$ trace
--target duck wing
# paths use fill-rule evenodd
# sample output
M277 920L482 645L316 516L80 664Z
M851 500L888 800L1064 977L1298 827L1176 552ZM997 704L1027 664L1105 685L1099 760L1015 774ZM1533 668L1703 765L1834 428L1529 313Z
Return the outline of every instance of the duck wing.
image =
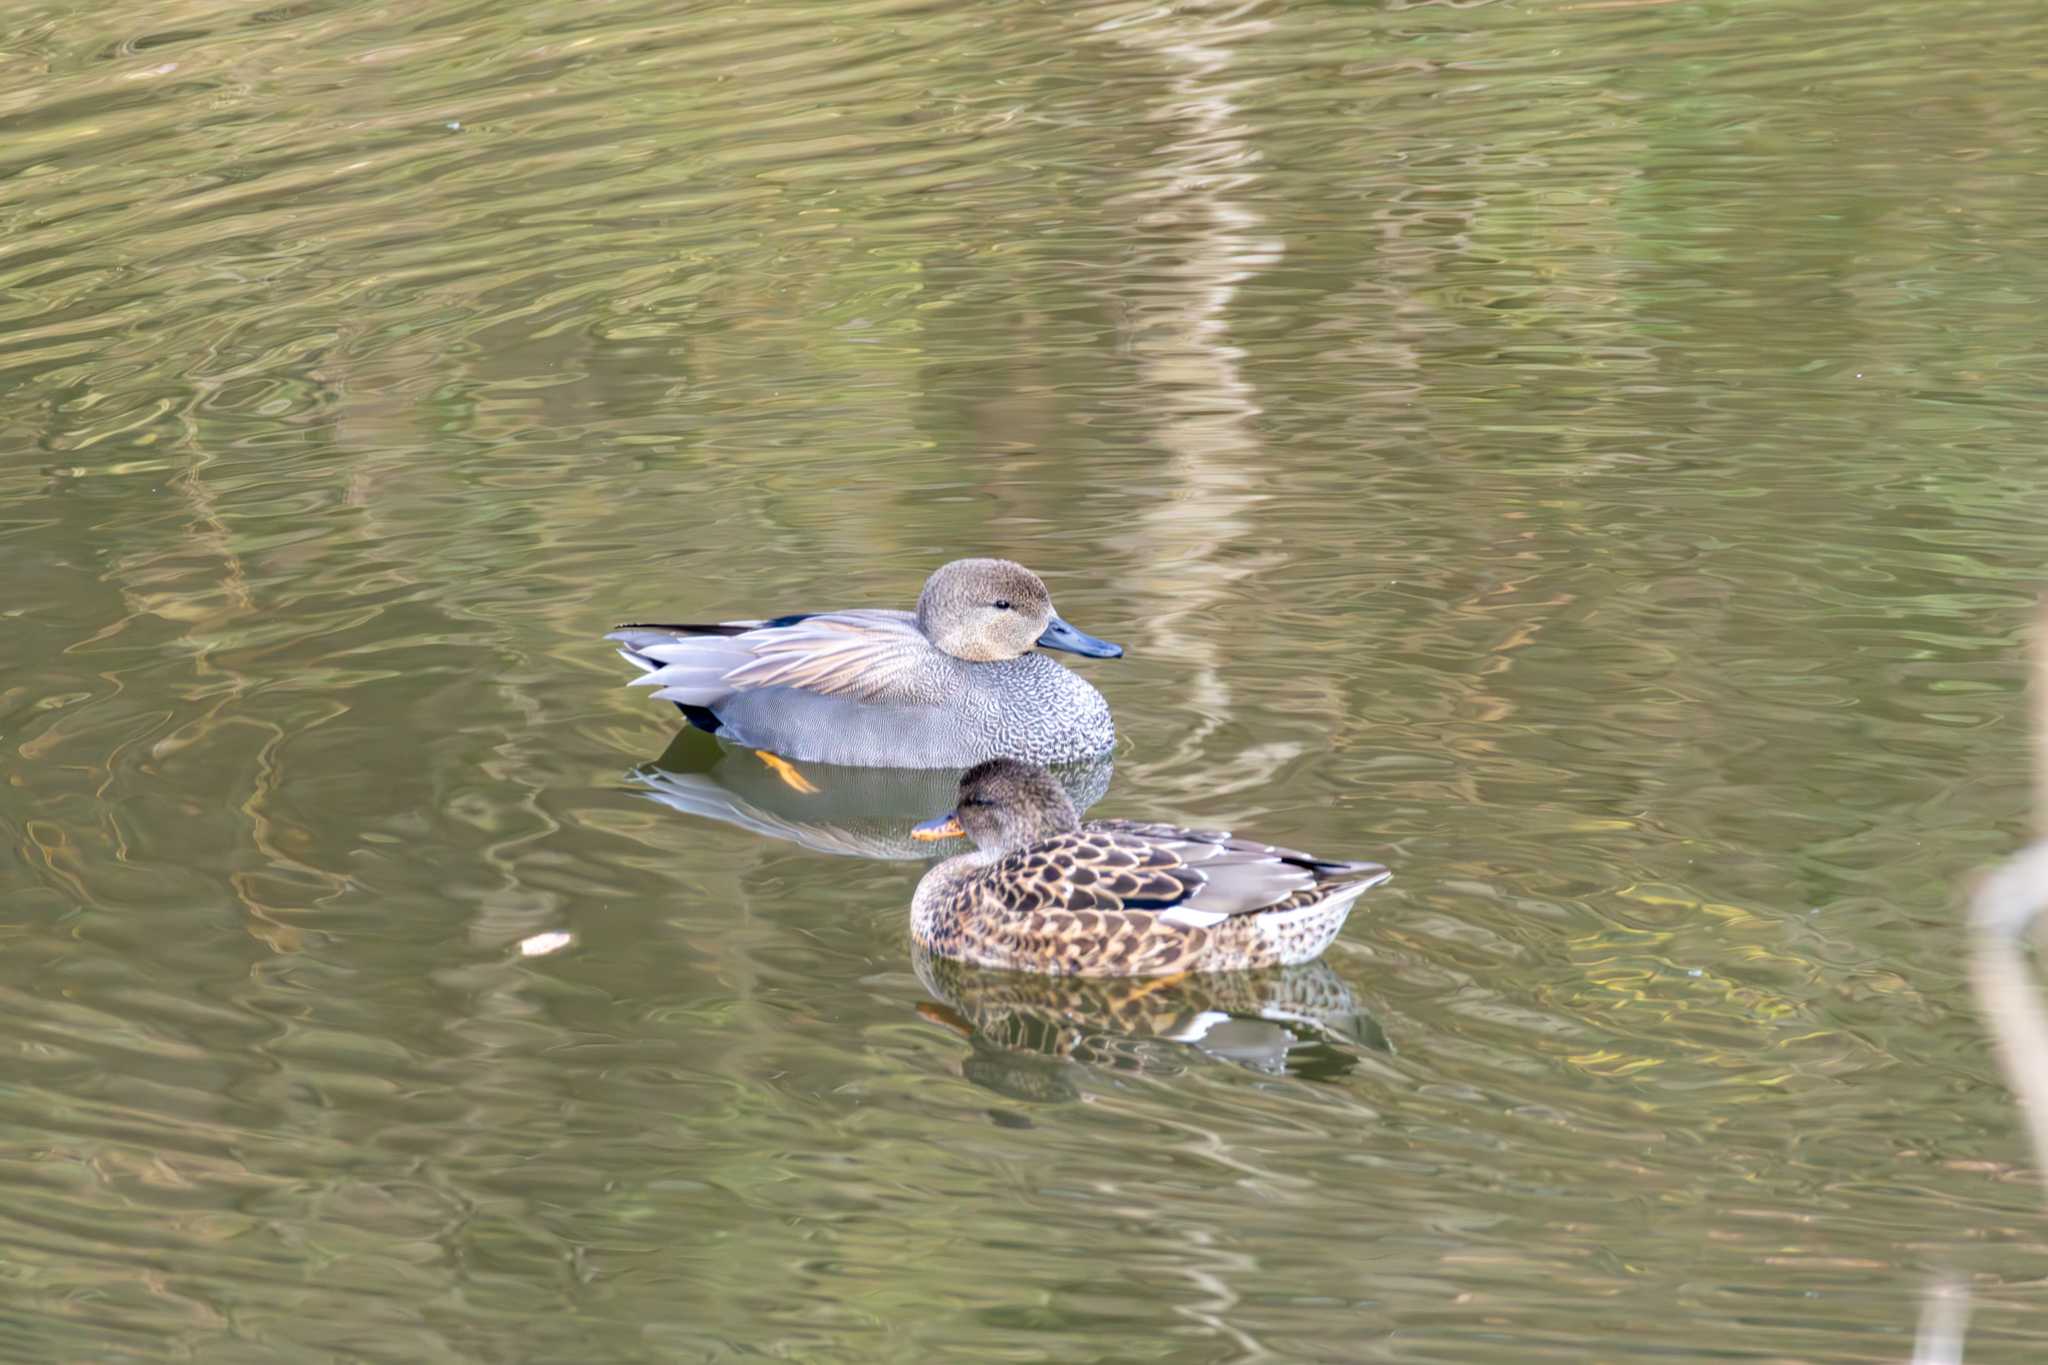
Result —
M1243 859L1276 859L1323 874L1326 879L1386 871L1383 865L1372 861L1330 859L1285 847L1235 836L1227 831L1189 829L1162 822L1145 822L1111 818L1090 821L1085 828L1129 834L1160 842L1181 851L1191 862Z
M738 692L780 687L860 701L912 700L922 671L929 667L934 650L909 612L862 609L701 625L624 625L606 637L621 642L621 655L644 671L633 685L656 687L655 696L689 707L713 709Z
M1217 831L1193 830L1168 824L1117 820L1093 821L1083 830L1136 841L1169 853L1191 872L1196 884L1182 900L1159 908L1165 920L1191 927L1209 927L1231 917L1294 907L1305 894L1332 882L1383 881L1390 874L1382 864L1364 861L1334 860Z
M1019 916L1041 912L1117 912L1129 909L1162 910L1185 903L1200 890L1204 879L1168 846L1143 836L1091 825L1045 838L993 861L979 876L985 894L991 894L1003 910Z
M981 941L978 959L999 966L1027 965L1033 970L1092 975L1150 975L1184 968L1189 935L1165 923L1160 912L1185 903L1201 888L1202 877L1169 849L1138 836L1083 828L1047 838L1001 857L972 875L960 890L980 928L973 932Z
M959 889L977 948L973 959L991 965L1082 975L1143 976L1201 968L1217 926L1236 918L1289 911L1324 904L1340 910L1389 873L1377 864L1331 862L1214 832L1121 821L1099 821L1020 848L971 873Z
M1384 878L1387 869L1376 863L1336 862L1216 832L1187 830L1175 826L1104 820L1039 841L996 860L981 873L982 884L1009 913L1070 912L1142 912L1187 928L1205 928L1229 918L1294 905L1298 896L1330 881Z

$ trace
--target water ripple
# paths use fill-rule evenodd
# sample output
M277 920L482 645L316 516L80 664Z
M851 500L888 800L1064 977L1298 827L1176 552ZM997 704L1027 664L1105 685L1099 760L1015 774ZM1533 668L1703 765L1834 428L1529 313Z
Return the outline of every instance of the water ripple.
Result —
M0 209L0 563L11 668L0 682L0 926L11 1315L0 1353L38 1359L918 1357L1580 1359L1591 1333L1615 1353L1896 1358L1929 1271L1972 1277L1972 1357L2031 1338L2031 1194L1955 953L1953 886L2021 832L2018 630L2048 547L2039 515L2042 26L2020 0L1800 10L1643 4L1090 5L996 11L923 4L244 6L177 0L143 14L27 8L12 27ZM1066 615L1135 648L1086 670L1115 703L1124 740L1099 810L1240 827L1398 868L1323 964L1355 1027L1236 1048L1086 1023L1084 1046L1011 1047L1001 993L940 1001L912 971L901 920L915 868L820 853L651 803L626 776L672 733L594 638L616 619L907 602L935 561L1004 552L1044 570Z

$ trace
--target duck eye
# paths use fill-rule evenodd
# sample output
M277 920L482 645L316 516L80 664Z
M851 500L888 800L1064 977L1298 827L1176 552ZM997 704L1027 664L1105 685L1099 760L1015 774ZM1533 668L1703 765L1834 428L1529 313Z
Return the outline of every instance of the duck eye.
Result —
M996 599L992 605L999 610L1010 610L1012 606L1011 602L1007 599Z

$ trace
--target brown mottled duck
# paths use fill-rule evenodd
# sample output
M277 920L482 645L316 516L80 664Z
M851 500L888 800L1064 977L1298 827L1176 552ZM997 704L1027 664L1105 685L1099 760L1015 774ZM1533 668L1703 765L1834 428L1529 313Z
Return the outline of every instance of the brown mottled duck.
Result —
M977 848L931 867L917 888L912 907L912 937L921 948L982 966L1054 974L1133 976L1248 969L1310 961L1327 948L1360 895L1392 874L1378 863L1328 859L1223 833L1126 820L1081 821L1062 787L1040 765L995 758L962 774L955 811L916 827L919 838L940 839L965 834Z

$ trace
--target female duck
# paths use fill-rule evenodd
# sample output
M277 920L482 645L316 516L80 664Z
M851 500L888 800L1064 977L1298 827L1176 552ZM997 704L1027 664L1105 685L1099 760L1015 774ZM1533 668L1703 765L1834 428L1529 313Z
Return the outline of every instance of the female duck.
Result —
M1002 559L965 559L946 564L928 579L914 612L860 609L708 624L624 625L609 635L659 698L675 701L692 724L738 743L794 760L871 767L956 768L1001 755L1049 763L1093 757L1111 750L1116 735L1107 704L1093 686L1033 648L1066 650L1092 657L1120 657L1123 649L1072 628L1057 615L1042 580L1020 565Z
M1382 864L1324 859L1219 833L1122 820L1081 822L1063 790L1042 767L998 758L963 773L955 811L916 827L919 838L971 837L978 849L937 864L921 879L912 904L912 938L921 948L983 966L1044 973L1116 976L1247 969L1309 961L1328 947L1359 895L1392 875Z

